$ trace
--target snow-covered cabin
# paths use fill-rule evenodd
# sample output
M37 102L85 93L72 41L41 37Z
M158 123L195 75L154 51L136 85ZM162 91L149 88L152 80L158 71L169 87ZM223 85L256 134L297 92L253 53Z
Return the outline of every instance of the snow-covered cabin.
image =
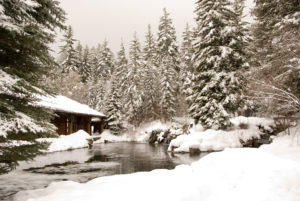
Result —
M96 118L98 119L97 123L93 123L93 126L97 126L97 132L103 132L105 115L104 114L93 109L86 105L80 103L67 97L58 95L59 96L53 96L41 97L41 101L37 103L42 106L50 109L54 111L55 116L52 122L57 128L57 133L63 135L67 135L78 131L79 130L83 130L92 135L92 118Z

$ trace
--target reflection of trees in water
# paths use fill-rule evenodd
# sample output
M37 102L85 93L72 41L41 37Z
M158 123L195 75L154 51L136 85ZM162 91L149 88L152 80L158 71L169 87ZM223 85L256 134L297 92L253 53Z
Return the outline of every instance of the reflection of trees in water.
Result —
M123 174L145 171L150 171L156 169L173 169L176 165L183 164L188 164L195 160L199 159L201 156L193 157L192 158L188 155L184 155L179 157L177 155L173 155L167 152L167 146L163 145L137 144L139 143L113 143L109 144L104 144L98 145L94 147L94 156L90 158L87 162L99 161L103 162L110 161L116 161L121 164L120 170L117 172Z

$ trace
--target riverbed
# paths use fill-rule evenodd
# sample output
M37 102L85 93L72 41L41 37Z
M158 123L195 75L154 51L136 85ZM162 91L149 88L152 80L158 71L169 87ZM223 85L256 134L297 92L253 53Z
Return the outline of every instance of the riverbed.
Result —
M13 195L19 191L32 189L43 188L54 182L69 180L79 182L86 182L98 177L120 174L125 174L137 172L148 171L156 169L174 169L177 165L186 164L190 164L195 161L208 154L206 152L199 155L179 154L174 154L167 152L167 145L153 145L138 143L123 143L96 144L91 150L86 148L60 152L51 153L38 157L33 161L29 163L20 163L17 169L8 174L0 175L0 201L12 201Z

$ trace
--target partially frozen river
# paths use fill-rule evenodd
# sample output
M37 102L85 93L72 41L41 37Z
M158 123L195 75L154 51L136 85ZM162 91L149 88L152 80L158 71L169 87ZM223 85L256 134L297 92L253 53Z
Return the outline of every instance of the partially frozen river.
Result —
M28 163L22 163L13 172L4 175L0 175L0 201L12 201L12 195L19 191L47 187L51 182L69 180L80 182L86 182L95 178L109 175L133 173L133 172L150 171L156 169L172 169L176 166L182 164L190 164L207 154L192 156L188 154L179 154L173 155L167 152L167 146L163 145L155 145L132 143L110 143L108 144L100 144L96 145L91 149L80 149L68 151L51 153L44 156L37 157L35 161Z

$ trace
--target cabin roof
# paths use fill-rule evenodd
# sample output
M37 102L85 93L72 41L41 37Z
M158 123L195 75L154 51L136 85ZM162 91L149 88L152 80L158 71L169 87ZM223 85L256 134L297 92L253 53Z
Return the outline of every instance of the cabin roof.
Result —
M76 101L66 97L64 96L59 95L55 96L42 96L37 104L44 107L51 109L57 112L62 112L69 113L78 114L96 117L104 117L106 116L102 113L97 111L89 107L88 105L82 104Z

